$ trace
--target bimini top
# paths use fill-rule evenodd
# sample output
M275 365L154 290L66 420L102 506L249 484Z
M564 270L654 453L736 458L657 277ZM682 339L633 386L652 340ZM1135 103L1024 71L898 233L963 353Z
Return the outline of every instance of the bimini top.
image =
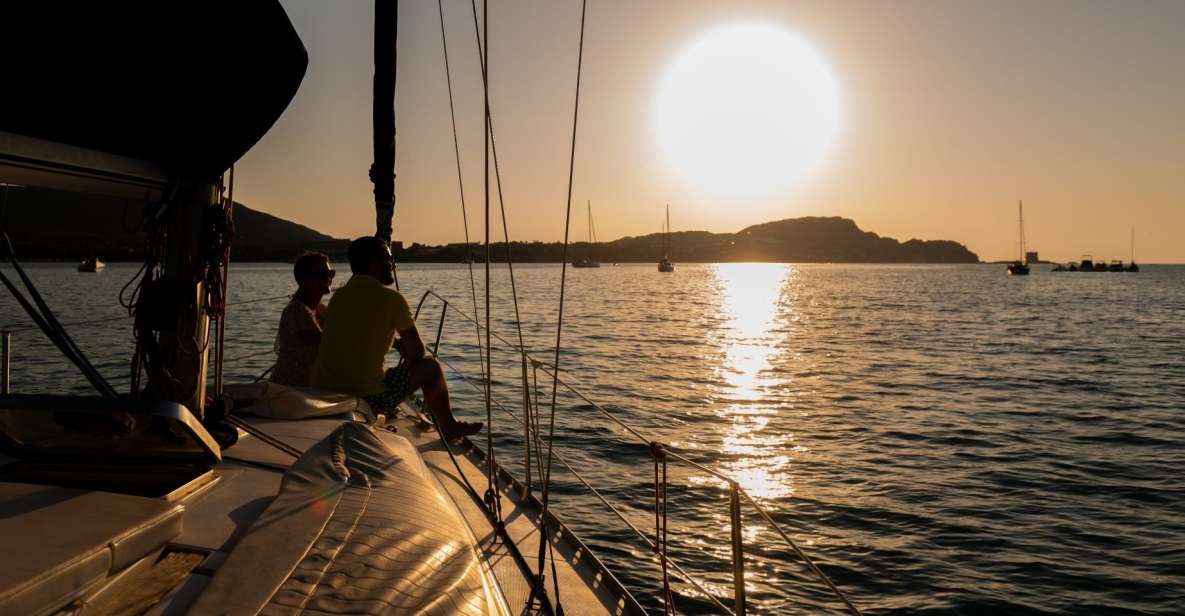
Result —
M221 173L246 152L269 130L295 95L307 68L307 53L278 0L170 0L166 2L74 2L63 0L6 3L5 34L0 40L4 94L0 99L0 132L151 162L171 174L206 180Z

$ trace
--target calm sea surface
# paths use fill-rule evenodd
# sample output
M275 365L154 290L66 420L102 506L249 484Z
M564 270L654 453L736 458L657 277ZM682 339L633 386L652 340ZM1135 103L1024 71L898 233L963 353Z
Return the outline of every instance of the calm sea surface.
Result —
M561 365L564 377L640 429L739 480L868 614L1184 614L1185 606L1185 267L1147 266L1141 273L1051 273L1043 266L1026 278L1006 277L1002 266L682 265L674 275L659 274L651 264L568 271ZM653 468L645 448L586 404L562 394L556 416L557 449L641 528L653 534ZM727 494L720 482L697 470L672 463L669 510L672 557L724 596L731 596ZM648 606L658 606L656 569L646 547L560 468L552 490L556 509ZM837 607L786 546L746 507L748 594L759 613L823 612ZM451 301L440 347L441 357L470 375L480 374L473 327L453 312L473 313L468 270L464 265L408 265L400 269L400 281L413 303L432 288ZM30 265L28 269L64 322L120 316L116 295L136 268L116 263L100 274L77 274L71 265ZM249 380L266 368L283 299L234 305L229 312L228 374L231 380ZM555 335L559 266L516 267L524 336L529 351L550 361ZM35 330L15 333L13 384L18 392L87 392L86 384ZM125 388L131 347L126 319L70 328L78 343L112 381ZM292 285L288 266L246 264L232 268L231 302L287 294ZM520 367L513 351L494 345L495 395L516 412L521 408ZM505 266L492 272L494 331L516 340ZM496 410L494 432L504 464L521 470L521 427ZM460 414L484 418L484 399L455 375L450 382ZM677 580L677 606L686 613L707 612L711 606ZM28 326L7 293L0 300L0 326ZM429 299L420 318L426 340L434 336L441 304ZM550 381L539 373L541 400L550 400ZM475 270L481 304L484 273Z

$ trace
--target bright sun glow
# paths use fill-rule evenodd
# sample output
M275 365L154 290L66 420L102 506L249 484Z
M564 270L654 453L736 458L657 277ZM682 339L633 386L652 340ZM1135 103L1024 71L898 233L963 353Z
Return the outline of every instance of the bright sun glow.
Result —
M758 195L784 191L823 160L839 129L839 89L824 59L802 37L784 28L762 23L740 23L712 29L683 50L662 79L656 100L655 123L659 145L676 171L701 188L723 196Z

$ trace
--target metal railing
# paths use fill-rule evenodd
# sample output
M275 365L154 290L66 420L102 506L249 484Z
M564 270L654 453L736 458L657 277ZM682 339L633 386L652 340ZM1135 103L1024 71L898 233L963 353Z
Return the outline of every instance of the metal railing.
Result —
M414 312L417 318L426 301L431 297L441 301L442 307L431 352L449 369L484 396L485 389L452 364L440 357L438 351L450 305L453 314L475 325L479 331L520 355L524 365L522 384L524 389L523 418L519 417L491 393L491 403L524 426L524 467L528 473L526 485L530 490L530 448L532 437L538 449L541 436L531 421L532 412L525 365L529 365L551 377L568 391L615 423L649 449L652 455L672 459L719 479L728 486L728 503L730 527L731 568L733 587L733 605L732 610L677 563L667 557L656 542L651 540L598 490L588 481L553 447L553 457L653 551L657 554L661 562L669 566L713 603L729 614L742 615L747 612L745 586L743 501L747 503L843 604L849 613L860 616L860 611L806 553L781 527L764 507L743 488L737 480L692 459L649 437L624 421L558 374L554 366L531 356L526 350L484 327L477 319L454 306L444 297L429 289L421 297Z

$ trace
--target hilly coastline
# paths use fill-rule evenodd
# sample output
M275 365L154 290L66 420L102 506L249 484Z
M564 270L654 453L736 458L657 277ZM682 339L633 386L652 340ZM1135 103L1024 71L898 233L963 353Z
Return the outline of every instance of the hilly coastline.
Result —
M732 234L690 230L669 234L669 257L678 262L978 263L979 257L960 243L944 240L898 240L860 229L853 220L839 217L803 217L752 225ZM131 200L30 188L10 189L0 220L0 227L8 232L18 256L24 259L75 260L91 254L108 261L138 260L142 242L138 229L144 206ZM236 203L235 214L236 236L231 255L235 261L290 261L305 250L322 250L343 261L347 240L334 238L310 228ZM590 255L603 262L656 262L663 253L663 239L660 233L596 243L577 242L569 246L569 259ZM481 245L459 243L437 246L414 243L397 251L397 259L403 262L445 262L482 261L485 251ZM563 245L558 242L511 242L510 251L516 262L559 262L563 256ZM501 242L490 247L493 261L504 261L507 248Z
M141 257L143 240L139 228L145 205L142 201L34 188L9 189L0 220L0 228L8 233L18 258L41 260L78 260L87 256L96 256L105 261L138 261ZM305 250L342 251L347 243L299 224L255 210L236 202L234 211L235 235L231 256L234 261L290 261Z

